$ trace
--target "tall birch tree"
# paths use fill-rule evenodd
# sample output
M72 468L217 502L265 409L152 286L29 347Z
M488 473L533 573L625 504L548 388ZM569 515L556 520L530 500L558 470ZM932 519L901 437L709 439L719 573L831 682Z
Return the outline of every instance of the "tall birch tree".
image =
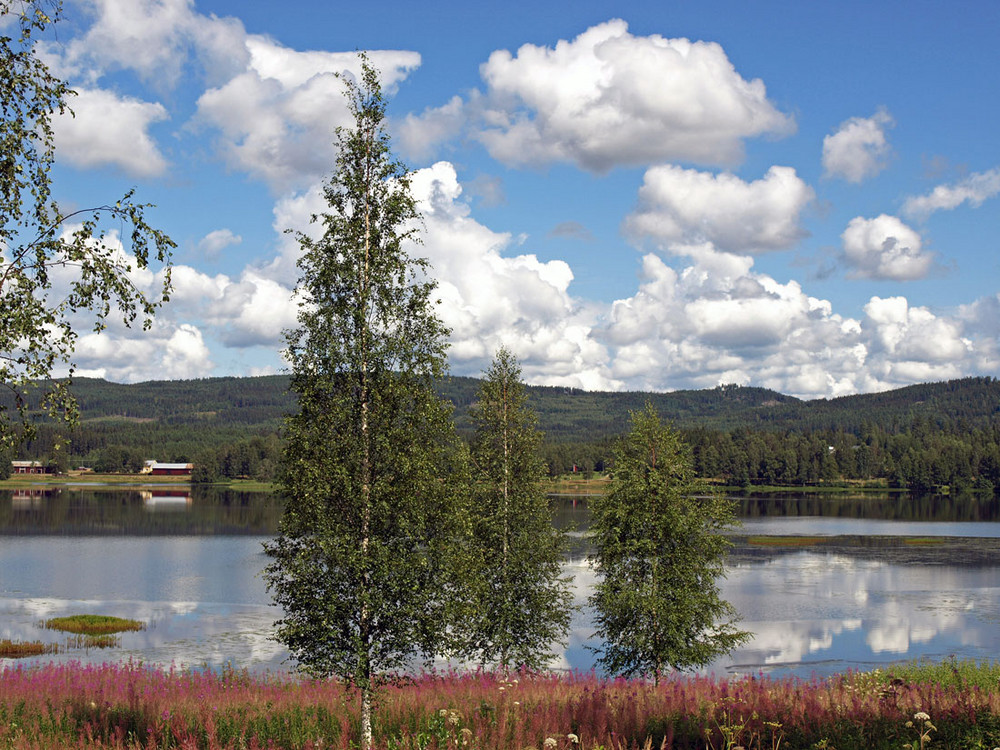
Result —
M724 574L724 556L730 545L723 532L737 523L732 501L712 491L696 477L689 452L677 432L663 423L650 403L644 410L632 413L631 431L620 439L614 452L613 475L608 493L593 500L591 533L595 551L591 559L598 580L590 602L595 611L596 637L605 642L597 650L600 664L609 673L627 676L652 676L656 683L666 671L706 665L746 640L750 635L736 629L737 613L721 596L717 579Z
M428 279L428 263L407 253L420 224L406 169L391 154L379 77L364 57L360 80L344 79L355 125L336 131L339 148L335 172L323 189L328 210L314 219L324 230L317 240L301 233L299 328L287 335L292 389L298 398L298 412L287 420L280 486L287 503L276 540L265 547L272 560L265 570L266 583L285 614L277 623L277 638L286 645L303 670L316 676L336 676L355 685L360 695L362 745L370 748L373 738L373 704L380 686L419 655L433 653L441 644L446 624L443 614L448 598L444 560L459 531L456 525L461 464L448 408L433 388L445 370L446 329L434 313L434 283Z
M528 404L518 362L510 351L501 347L482 382L471 415L475 430L470 447L473 487L471 514L478 573L466 579L474 609L464 618L466 656L507 669L514 667L542 668L551 657L553 645L567 636L572 602L567 579L562 573L563 534L553 527L551 510L542 485L545 471L539 452L541 437L534 412Z

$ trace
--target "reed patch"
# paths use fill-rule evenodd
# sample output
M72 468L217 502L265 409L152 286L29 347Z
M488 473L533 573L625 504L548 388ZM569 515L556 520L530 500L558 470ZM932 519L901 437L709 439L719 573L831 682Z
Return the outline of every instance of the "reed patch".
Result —
M0 642L0 658L23 658L55 653L59 650L57 644L45 643L38 641L24 641L18 640L2 639Z
M47 629L89 636L105 636L125 632L145 630L146 624L137 620L104 615L85 614L47 619L43 623L43 627Z

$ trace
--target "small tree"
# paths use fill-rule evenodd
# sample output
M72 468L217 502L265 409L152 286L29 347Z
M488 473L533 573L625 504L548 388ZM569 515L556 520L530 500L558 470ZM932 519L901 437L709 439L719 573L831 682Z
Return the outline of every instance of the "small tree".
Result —
M541 438L534 413L529 406L517 359L502 347L485 375L470 415L476 428L470 447L474 489L471 514L478 573L468 581L474 606L464 619L466 656L507 669L516 666L540 669L551 656L552 645L567 636L573 599L566 578L562 576L563 534L553 527L551 510L542 486L545 470L539 455Z
M277 636L309 674L341 677L360 689L362 746L372 746L372 702L381 683L421 654L429 655L441 647L448 623L443 614L452 595L445 563L462 531L455 477L466 487L449 410L433 388L445 369L446 330L432 310L434 283L426 279L427 262L408 256L405 241L414 239L418 217L405 168L392 158L384 125L385 107L377 74L363 57L361 81L345 80L355 126L337 131L339 150L335 173L324 188L329 211L316 218L324 230L318 240L301 233L300 328L289 333L287 354L292 370L291 388L298 398L299 412L285 422L286 445L278 483L287 503L276 540L264 546L273 560L264 571L267 584L285 614L277 623Z
M711 491L696 479L688 451L676 431L663 424L649 403L643 411L632 413L631 431L619 441L614 454L613 478L607 495L594 499L591 532L595 550L591 559L599 580L589 601L596 611L596 634L605 644L597 649L601 666L612 674L652 676L655 682L666 670L702 666L748 639L750 634L737 630L735 610L721 598L717 580L723 573L723 558L730 544L722 532L737 522L731 501Z
M61 3L42 0L0 0L0 16L13 20L14 36L0 35L0 289L0 382L12 395L12 411L0 404L0 443L13 447L36 434L28 412L37 406L29 396L37 382L49 379L56 368L64 364L72 375L72 358L76 337L72 317L83 309L94 315L93 329L100 332L113 309L127 325L140 318L146 328L158 303L136 287L128 274L156 262L165 269L161 300L166 301L170 287L169 266L173 241L146 223L144 212L148 206L134 202L131 191L115 203L65 214L52 199L51 169L55 157L52 116L71 112L68 102L74 93L65 82L54 76L35 52L35 38L60 17ZM50 381L39 405L52 417L73 424L78 412L66 381ZM119 240L116 229L124 228L129 241ZM115 231L104 229L109 219Z

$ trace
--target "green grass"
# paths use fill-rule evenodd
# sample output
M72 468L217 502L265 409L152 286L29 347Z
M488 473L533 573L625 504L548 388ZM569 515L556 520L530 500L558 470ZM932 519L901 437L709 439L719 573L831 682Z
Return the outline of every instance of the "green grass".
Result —
M877 670L871 674L877 674L880 679L887 684L899 679L908 684L930 684L962 690L976 688L988 692L997 692L1000 688L1000 662L976 661L971 659L959 660L951 658L941 662L934 662L926 660L916 661L894 666L886 670Z
M0 489L12 489L39 485L64 487L89 486L96 484L129 486L155 484L174 484L189 485L191 481L191 476L154 476L150 474L105 474L92 472L84 473L72 472L64 475L51 475L27 474L13 475L8 479L0 480Z
M103 615L83 614L49 619L44 622L44 628L89 636L104 636L129 631L137 631L144 630L146 625L140 621Z

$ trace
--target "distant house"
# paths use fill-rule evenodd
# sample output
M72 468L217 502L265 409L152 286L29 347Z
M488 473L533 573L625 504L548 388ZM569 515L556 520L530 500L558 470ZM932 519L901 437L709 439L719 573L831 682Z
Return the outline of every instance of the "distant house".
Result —
M12 474L50 474L54 473L53 467L45 465L37 461L12 461Z
M154 461L152 462L147 462L148 473L154 476L191 476L193 469L193 463L163 463Z

